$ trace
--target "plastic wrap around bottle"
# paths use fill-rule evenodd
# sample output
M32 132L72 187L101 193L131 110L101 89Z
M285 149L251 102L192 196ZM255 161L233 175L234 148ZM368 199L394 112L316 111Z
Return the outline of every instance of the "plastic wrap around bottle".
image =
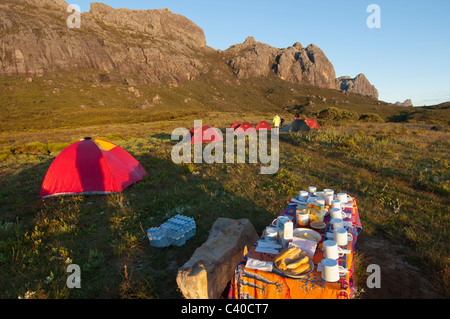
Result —
M151 246L159 248L167 247L171 245L179 247L183 246L186 242L196 234L196 224L194 219L189 217L178 214L178 215L170 219L159 227L155 227L151 228L147 231L147 235L149 239Z

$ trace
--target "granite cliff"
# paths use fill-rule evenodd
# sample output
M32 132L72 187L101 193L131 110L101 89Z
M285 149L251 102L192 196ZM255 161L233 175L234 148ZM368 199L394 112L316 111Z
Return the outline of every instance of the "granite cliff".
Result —
M289 82L351 92L378 98L378 92L361 73L354 80L347 77L336 78L334 67L321 49L311 43L305 48L298 42L288 48L280 49L257 41L252 37L223 51L219 51L207 46L204 31L184 16L172 13L169 9L147 10L114 9L102 3L92 3L90 11L81 15L81 28L67 28L67 18L71 14L67 12L68 4L62 0L42 0L38 2L30 0L0 0L0 76L19 76L36 77L55 72L73 72L83 70L95 70L87 75L86 80L123 82L128 84L169 83L180 83L197 79L202 75L216 69L215 63L226 63L234 74L239 78L276 76Z
M69 72L90 69L99 71L99 77L107 81L122 81L132 84L141 84L163 82L181 82L194 79L209 70L202 60L202 54L207 51L204 33L199 27L185 17L171 13L169 9L155 10L144 10L114 9L102 3L92 3L90 12L81 14L81 28L67 28L67 18L71 15L67 11L68 4L61 0L46 0L38 2L26 0L0 1L0 75L13 76L40 76L54 72Z
M378 99L379 95L378 91L367 79L364 74L359 74L354 78L349 77L351 76L346 76L340 77L336 80L336 84L339 89L346 92L355 93L369 96L375 99Z

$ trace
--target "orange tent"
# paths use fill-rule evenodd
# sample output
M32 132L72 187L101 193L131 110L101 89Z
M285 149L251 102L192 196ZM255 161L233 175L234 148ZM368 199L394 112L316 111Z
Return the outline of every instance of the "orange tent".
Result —
M310 128L319 128L319 126L317 122L314 119L308 118L306 119L305 120L305 121Z

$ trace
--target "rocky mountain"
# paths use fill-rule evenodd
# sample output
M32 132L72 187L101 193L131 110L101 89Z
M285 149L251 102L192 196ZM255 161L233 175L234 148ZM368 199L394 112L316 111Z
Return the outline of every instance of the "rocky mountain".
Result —
M368 80L363 74L359 74L354 78L349 77L351 76L346 76L340 77L336 80L336 84L339 89L346 92L355 93L369 96L375 99L378 99L379 95L378 91Z
M411 99L407 99L403 102L399 102L399 101L394 104L396 106L412 107L413 107L413 104Z
M106 81L123 81L130 84L142 84L164 82L181 82L197 78L208 70L201 56L207 52L205 36L202 29L183 16L171 13L169 9L157 10L144 10L114 9L102 3L92 3L90 12L81 14L81 28L68 28L67 21L70 14L67 10L68 4L61 0L42 0L38 2L26 0L0 1L0 75L13 76L40 76L54 72L69 72L90 69L97 70L99 78Z
M282 79L291 82L367 95L377 99L379 94L362 73L352 80L347 77L336 79L334 67L321 49L312 44L305 48L298 42L289 48L280 49L258 42L252 37L221 52L207 46L204 31L184 16L172 13L169 9L147 10L114 9L102 3L92 3L90 11L81 15L81 28L68 28L66 19L71 15L67 11L68 4L62 0L0 0L0 76L20 76L35 77L56 72L73 72L83 70L95 70L87 75L87 80L123 82L132 85L155 83L180 83L197 79L202 75L216 69L215 64L225 62L238 78L277 76Z
M227 58L227 62L232 68L237 76L245 78L252 76L267 76L271 71L284 80L294 83L305 84L325 88L336 89L335 78L335 71L333 66L321 49L312 44L305 48L298 42L292 46L285 49L278 49L263 43L258 42L252 37L248 37L244 43L232 46L223 53Z

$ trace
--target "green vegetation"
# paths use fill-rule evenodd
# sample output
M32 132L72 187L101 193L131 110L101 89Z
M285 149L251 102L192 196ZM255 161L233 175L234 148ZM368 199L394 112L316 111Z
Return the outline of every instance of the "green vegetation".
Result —
M97 125L143 123L188 118L212 112L247 112L271 115L276 111L288 119L297 113L317 118L323 124L336 124L340 121L354 120L383 122L388 121L442 125L448 125L450 119L446 105L430 108L413 108L397 107L356 94L345 94L338 91L305 86L289 83L274 76L254 79L238 79L224 71L217 70L217 74L212 71L197 80L178 85L169 84L165 85L129 86L113 82L101 82L102 74L97 71L81 71L71 74L61 74L45 78L33 78L31 83L21 78L0 78L0 103L2 110L0 117L0 131L30 131L66 128L77 128Z
M0 141L0 298L181 298L175 280L177 271L206 239L210 228L218 217L249 218L259 234L286 206L288 200L310 185L347 192L357 198L365 233L378 234L410 248L408 261L433 278L439 278L443 296L449 293L448 242L450 175L448 115L443 108L410 111L428 114L427 123L413 123L421 120L412 113L396 124L406 110L376 103L360 96L287 84L274 79L257 79L253 82L234 78L219 80L208 74L203 79L178 86L137 87L140 97L126 86L112 83L69 82L68 78L38 79L24 84L22 79L4 80L0 83L2 113ZM324 126L320 129L305 133L281 135L280 171L272 176L259 175L259 164L174 164L171 160L171 150L175 142L170 140L171 131L178 127L192 128L194 119L202 119L203 123L223 129L237 120L245 120L255 124L262 120L270 121L275 109L288 120L297 112L316 117ZM38 195L43 178L53 159L68 145L86 136L102 138L118 144L138 159L149 174L144 180L116 195L67 197L39 200ZM185 246L157 249L150 246L146 237L146 230L181 212L196 219L198 232ZM80 265L82 272L82 289L68 289L66 267L72 263ZM362 283L368 256L358 251L356 270L357 282ZM350 101L343 106L319 101L304 107L312 97L320 95L328 100L344 98ZM145 109L145 99L153 106Z

